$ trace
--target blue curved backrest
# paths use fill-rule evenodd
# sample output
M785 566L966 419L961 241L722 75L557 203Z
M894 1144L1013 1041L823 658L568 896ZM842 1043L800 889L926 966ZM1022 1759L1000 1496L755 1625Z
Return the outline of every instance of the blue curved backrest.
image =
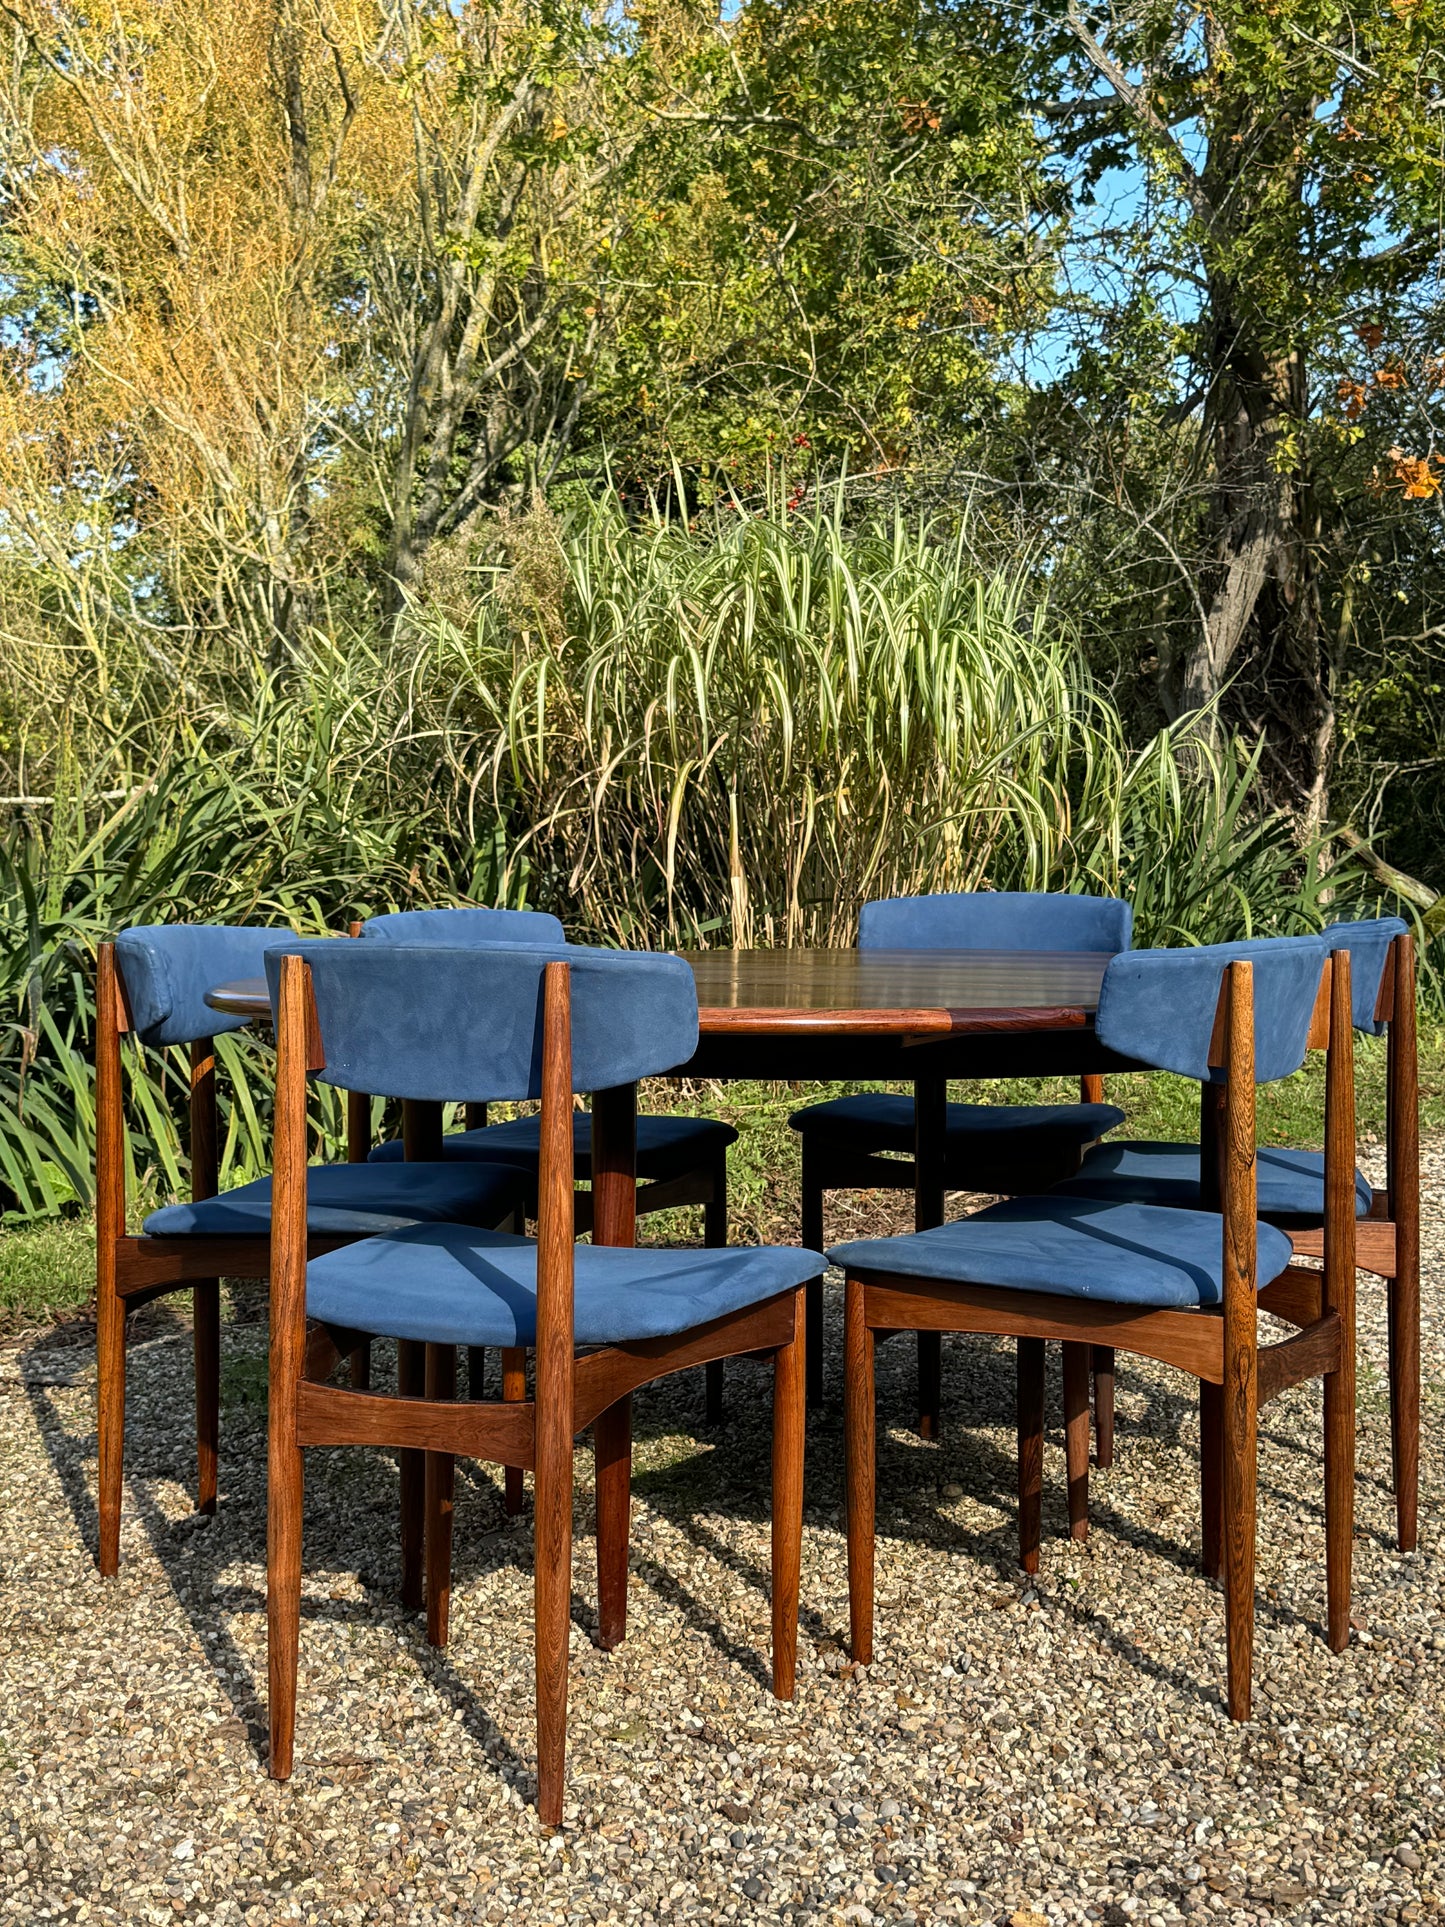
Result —
M424 1101L498 1101L537 1098L541 1095L543 979L548 962L566 962L571 970L573 1089L589 1092L671 1070L694 1054L698 1033L696 983L686 960L666 954L602 950L583 947L409 945L325 939L272 945L265 958L274 1010L282 956L299 953L310 966L325 1062L322 1081L371 1094Z
M264 975L265 952L288 934L275 926L212 926L199 923L132 927L115 938L114 950L134 1030L144 1043L155 1047L184 1044L200 1038L246 1028L247 1019L217 1012L204 1003L205 993L223 983Z
M1105 971L1096 1017L1096 1034L1105 1046L1150 1065L1204 1082L1223 1082L1223 1071L1209 1067L1209 1054L1225 967L1235 960L1249 961L1253 967L1256 1083L1272 1082L1293 1072L1303 1063L1327 950L1318 936L1254 940L1193 948L1132 951L1114 958Z
M1325 927L1321 934L1328 950L1349 949L1351 961L1352 1021L1356 1029L1372 1035L1381 1035L1387 1027L1375 1019L1380 988L1391 945L1397 937L1407 933L1407 925L1399 918L1385 917L1371 920L1338 922Z
M481 907L467 907L391 913L369 919L361 925L360 938L408 944L433 944L458 947L476 944L501 944L516 948L534 945L559 946L566 941L561 921L548 913Z
M968 892L880 900L863 905L859 921L858 948L910 950L1001 950L1118 952L1130 948L1133 908L1120 899L1059 893Z

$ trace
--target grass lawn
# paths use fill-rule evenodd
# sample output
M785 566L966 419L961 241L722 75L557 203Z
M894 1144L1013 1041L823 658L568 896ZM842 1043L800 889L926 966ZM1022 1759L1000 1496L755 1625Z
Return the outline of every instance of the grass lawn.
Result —
M643 1095L645 1107L705 1111L735 1124L741 1138L730 1154L730 1215L735 1241L792 1240L797 1238L799 1166L797 1139L787 1126L789 1112L807 1103L864 1087L851 1085L801 1086L755 1083L695 1086L683 1093L661 1082ZM87 1216L0 1230L0 1333L27 1330L85 1312L94 1297L93 1225ZM1162 1075L1112 1078L1105 1095L1128 1113L1122 1134L1145 1138L1191 1138L1197 1134L1198 1088L1185 1079ZM1319 1145L1322 1136L1323 1059L1316 1056L1300 1074L1260 1091L1259 1134L1261 1142ZM829 1203L828 1237L858 1236L870 1221L879 1230L902 1227L909 1213L900 1194L839 1195ZM1385 1052L1381 1042L1357 1040L1360 1141L1377 1141L1383 1133ZM1445 1027L1424 1026L1421 1033L1421 1123L1425 1131L1445 1130ZM1068 1079L1003 1081L954 1087L951 1096L982 1102L1066 1102L1078 1092ZM681 1211L647 1219L643 1235L650 1241L697 1237L696 1213Z

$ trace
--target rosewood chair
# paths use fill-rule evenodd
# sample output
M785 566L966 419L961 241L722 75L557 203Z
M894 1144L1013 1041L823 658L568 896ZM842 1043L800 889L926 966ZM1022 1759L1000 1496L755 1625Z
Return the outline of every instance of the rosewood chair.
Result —
M727 1245L727 1150L738 1139L736 1129L718 1119L645 1113L636 1118L637 1215L697 1204L704 1208L704 1246L713 1248ZM396 913L372 918L358 928L362 939L415 944L467 945L474 942L565 945L561 921L545 913L463 908ZM430 1145L426 1155L521 1165L536 1174L540 1159L539 1119L531 1116L489 1126L485 1105L469 1105L465 1131L440 1138L440 1152ZM587 1111L574 1114L574 1167L579 1181L592 1186L592 1117ZM718 1360L706 1368L706 1410L709 1421L722 1418L723 1368ZM393 1161L404 1153L401 1141L389 1140L370 1151L373 1162ZM525 1360L503 1359L503 1378L514 1387L524 1382ZM522 1503L520 1474L513 1471L507 1479L507 1509L518 1512ZM590 1227L592 1200L590 1188L576 1202L579 1230ZM469 1360L469 1376L481 1377L482 1360L478 1355Z
M876 1331L923 1327L1012 1335L1018 1342L1020 1549L1026 1571L1038 1567L1043 1422L1042 1346L1048 1338L1121 1347L1181 1368L1200 1379L1204 1570L1225 1578L1229 1713L1247 1719L1251 1697L1259 1405L1283 1389L1316 1375L1324 1379L1324 1457L1329 1645L1338 1652L1348 1643L1354 1470L1354 1088L1348 951L1329 959L1318 937L1119 955L1105 973L1096 1022L1101 1042L1140 1063L1222 1086L1218 1210L1209 1212L1059 1195L1013 1198L959 1222L914 1235L845 1244L829 1254L846 1272L846 1433L850 1604L854 1659L872 1656L875 1440L873 1356ZM1319 999L1327 999L1329 1032L1323 1280L1292 1270L1290 1237L1256 1217L1255 1085L1287 1075L1302 1064ZM1087 1529L1087 1386L1079 1373L1066 1374L1065 1420L1071 1528L1079 1536ZM1290 1340L1260 1349L1257 1314L1262 1307L1301 1327Z
M1402 920L1386 918L1328 925L1321 936L1329 952L1350 952L1353 1027L1367 1035L1387 1034L1386 1184L1380 1191L1355 1173L1357 1266L1384 1279L1388 1295L1389 1383L1398 1545L1407 1552L1417 1544L1420 1388L1419 1379L1419 1155L1414 942ZM1117 1140L1088 1151L1078 1174L1055 1189L1066 1194L1199 1209L1204 1203L1200 1144ZM1321 1152L1270 1146L1258 1150L1257 1176L1260 1217L1288 1232L1296 1255L1320 1257L1325 1243L1325 1157ZM1217 1086L1204 1086L1200 1141L1213 1149L1217 1136Z
M217 1490L220 1354L219 1280L223 1277L265 1278L270 1264L271 1179L220 1191L215 1035L245 1028L245 1019L224 1016L204 1003L205 993L221 983L263 973L265 952L290 933L256 926L163 925L131 928L98 949L96 1006L96 1145L99 1570L107 1577L118 1571L124 1446L127 1313L179 1289L193 1292L198 1511L215 1512ZM378 1231L413 1223L457 1220L492 1227L521 1209L528 1192L528 1174L517 1169L412 1163L381 1171L353 1163L318 1167L312 1174L307 1232L315 1256ZM127 1235L124 1036L149 1050L183 1047L189 1056L191 1199L150 1213L139 1236ZM402 1528L419 1543L420 1494ZM363 1355L352 1363L364 1375Z
M632 1390L714 1357L765 1352L774 1359L773 1689L781 1699L793 1695L802 1498L805 1287L826 1265L822 1255L793 1248L637 1249L627 1243L635 1188L630 1131L609 1129L616 1107L602 1107L596 1152L610 1230L615 1206L625 1235L610 1243L576 1244L572 1121L575 1090L614 1091L687 1060L697 1045L696 987L684 960L663 955L585 950L300 943L268 956L278 1027L270 1394L268 1613L272 1776L292 1772L299 1632L303 1451L308 1445L354 1443L420 1449L427 1453L427 1636L440 1645L448 1632L454 1455L530 1467L535 1477L538 1808L546 1824L561 1823L564 1781L574 1434L591 1424L596 1442L600 1640L610 1648L625 1634ZM304 1125L307 1072L340 1087L422 1102L541 1099L538 1239L433 1224L382 1235L307 1262ZM361 1334L426 1346L426 1397L387 1396L321 1383L327 1361L306 1353L308 1318L330 1335L330 1361L349 1353ZM462 1345L535 1350L536 1396L516 1403L453 1399L455 1349Z
M1104 1103L1102 1077L1085 1075L1078 1104L1020 1106L947 1103L943 1079L919 1080L917 1103L944 1115L944 1167L920 1177L916 1097L890 1093L864 1093L806 1106L788 1119L802 1139L802 1235L805 1246L822 1247L825 1193L842 1188L914 1190L916 1230L943 1223L947 1190L1010 1194L1041 1191L1078 1170L1086 1147L1125 1120L1123 1111ZM974 892L881 900L864 905L859 919L858 948L877 951L978 950L1117 953L1130 947L1133 909L1123 900L1069 894ZM919 1431L926 1439L937 1435L942 1351L937 1332L919 1332ZM823 1381L822 1284L809 1308L809 1398L820 1399ZM1106 1356L1098 1358L1101 1438L1110 1437L1112 1373Z

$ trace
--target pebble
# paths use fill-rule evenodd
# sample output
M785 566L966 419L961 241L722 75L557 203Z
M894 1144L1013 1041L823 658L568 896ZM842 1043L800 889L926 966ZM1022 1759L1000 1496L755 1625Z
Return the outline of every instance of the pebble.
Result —
M1089 1539L1067 1538L1057 1360L1051 1361L1042 1567L1026 1586L1014 1565L1013 1359L1006 1345L945 1340L944 1438L925 1446L911 1430L915 1352L906 1337L879 1347L880 1493L875 1663L850 1666L837 1404L811 1415L798 1697L782 1706L768 1692L768 1369L730 1363L726 1424L703 1425L701 1375L688 1373L638 1394L629 1634L613 1655L596 1648L591 1457L579 1444L566 1828L548 1835L534 1812L530 1521L508 1521L496 1469L459 1464L451 1646L437 1653L397 1598L396 1473L384 1453L309 1452L297 1773L282 1786L264 1774L264 1337L254 1292L233 1294L225 1332L221 1510L209 1523L190 1512L190 1332L174 1304L135 1315L121 1578L95 1577L93 1357L75 1333L36 1333L0 1355L0 1920L239 1927L356 1923L788 1923L977 1923L977 1927L1242 1927L1440 1920L1445 1883L1445 1558L1445 1155L1427 1157L1422 1550L1406 1559L1393 1549L1383 1288L1362 1274L1356 1614L1372 1638L1331 1656L1319 1631L1324 1599L1318 1388L1301 1386L1270 1405L1262 1421L1256 1710L1243 1727L1225 1718L1222 1598L1199 1574L1195 1388L1149 1362L1120 1358L1117 1460L1094 1478ZM836 1398L840 1306L830 1289L829 1358Z

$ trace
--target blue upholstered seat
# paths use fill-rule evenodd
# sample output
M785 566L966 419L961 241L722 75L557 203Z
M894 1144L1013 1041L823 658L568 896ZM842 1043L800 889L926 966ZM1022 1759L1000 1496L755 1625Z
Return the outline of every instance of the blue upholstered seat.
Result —
M881 900L864 905L859 920L859 948L901 950L1024 950L1116 953L1129 947L1132 928L1131 906L1119 899L1048 893L969 892ZM1032 1187L1048 1181L1037 1169L1087 1144L1124 1121L1124 1113L1109 1105L999 1106L949 1104L947 1121L948 1183L966 1190L976 1174L992 1187L1014 1170L1020 1183ZM914 1100L905 1095L869 1094L806 1107L789 1117L790 1128L829 1148L864 1155L886 1150L914 1151Z
M438 1223L367 1240L313 1261L307 1271L307 1316L364 1332L437 1343L529 1347L536 1335L536 1246L533 1240ZM575 1248L574 1333L577 1345L613 1344L674 1335L777 1295L818 1275L825 1263L821 1255L794 1247L659 1249L580 1245Z
M528 1172L512 1164L413 1163L376 1168L363 1164L312 1166L307 1174L308 1230L311 1234L366 1235L396 1231L418 1224L456 1222L469 1226L494 1226L525 1202L534 1182ZM150 1214L143 1227L151 1237L268 1235L271 1228L271 1179L264 1178L198 1202L169 1205Z
M848 1243L829 1249L829 1259L850 1272L887 1272L911 1278L1038 1292L1156 1309L1209 1307L1222 1303L1222 1220L1217 1214L1138 1204L1119 1204L1056 1195L1008 1199L964 1220L921 1233ZM1291 1259L1291 1242L1283 1232L1262 1222L1258 1227L1258 1285L1263 1286L1284 1271Z
M1080 1196L1198 1209L1202 1201L1199 1145L1183 1142L1128 1141L1093 1146L1076 1176L1052 1188L1055 1195ZM1324 1217L1324 1154L1285 1147L1260 1147L1256 1162L1259 1215L1269 1220L1304 1220L1318 1225ZM1358 1171L1355 1180L1357 1216L1364 1217L1370 1209L1373 1188Z
M736 1129L718 1120L677 1115L639 1115L637 1119L637 1175L644 1182L662 1182L690 1173L736 1141ZM524 1165L535 1172L540 1158L540 1118L528 1117L447 1136L442 1143L445 1159L479 1162L499 1160ZM584 1181L591 1181L591 1114L578 1112L573 1121L575 1175ZM371 1163L394 1163L405 1154L401 1141L392 1139L375 1147L370 1154Z
M1004 1161L1022 1147L1031 1155L1047 1149L1082 1147L1123 1122L1125 1112L1109 1104L1043 1106L983 1105L951 1103L947 1106L947 1143L949 1151L979 1162ZM788 1120L794 1129L813 1131L819 1140L838 1143L858 1152L889 1150L913 1154L915 1127L913 1099L890 1093L868 1093L831 1100L797 1112Z

